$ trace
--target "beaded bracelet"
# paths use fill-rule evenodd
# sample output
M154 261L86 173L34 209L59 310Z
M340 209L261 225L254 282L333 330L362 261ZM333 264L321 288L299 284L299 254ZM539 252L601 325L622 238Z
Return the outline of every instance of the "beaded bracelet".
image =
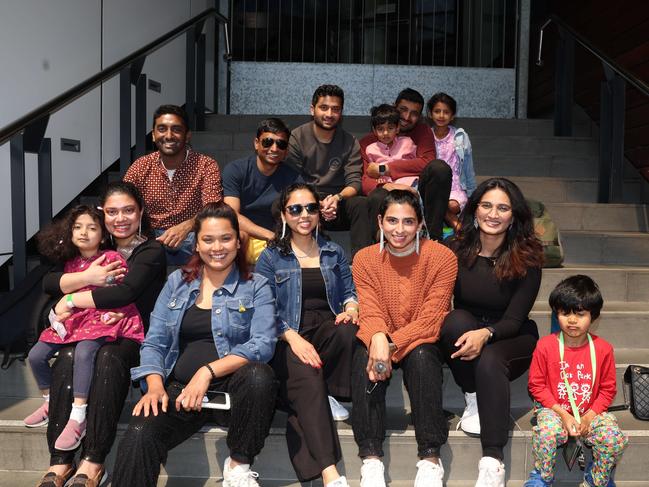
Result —
M214 371L209 363L207 364L205 364L204 367L206 367L209 371L212 377L212 380L215 381L217 380L217 377Z

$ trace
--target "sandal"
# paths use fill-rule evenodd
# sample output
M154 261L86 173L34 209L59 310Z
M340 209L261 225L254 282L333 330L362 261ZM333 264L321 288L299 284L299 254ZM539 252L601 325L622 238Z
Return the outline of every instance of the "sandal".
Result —
M85 474L78 474L71 478L66 487L99 487L107 478L107 473L103 467L102 467L95 477L90 478Z
M39 482L36 487L63 487L72 476L77 468L72 464L67 471L62 475L58 475L54 472L48 472L43 476Z

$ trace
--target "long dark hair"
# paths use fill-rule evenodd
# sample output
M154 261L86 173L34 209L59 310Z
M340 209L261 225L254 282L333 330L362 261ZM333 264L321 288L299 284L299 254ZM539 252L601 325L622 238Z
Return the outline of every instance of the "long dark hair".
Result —
M284 226L281 217L281 215L284 211L292 193L299 190L306 190L312 194L317 204L320 204L320 198L314 186L306 183L294 183L285 188L282 192L274 209L276 224L274 236L268 243L266 247L273 248L277 248L282 255L288 255L292 252L291 241L292 231L288 225L285 226L285 237L281 238ZM327 238L323 233L320 227L319 234Z
M85 205L79 205L71 209L61 218L52 222L40 231L36 236L37 246L39 253L54 263L64 263L69 260L80 255L79 249L72 243L72 230L75 222L81 215L87 215L91 217L93 221L99 225L102 235L102 240L98 249L102 250L108 248L106 236L107 232L104 223L104 216L102 212L96 208Z
M485 193L494 189L499 189L506 193L511 203L513 219L511 227L506 231L505 238L501 246L496 253L495 270L496 278L500 281L522 278L526 275L528 268L540 268L543 264L543 248L534 231L532 214L519 188L512 182L505 178L491 178L482 182L471 195L460 217L461 221L461 227L456 236L449 245L455 252L460 263L468 267L474 264L481 250L480 231L474 224L475 212Z
M99 194L99 202L101 207L103 208L108 198L115 194L124 194L130 197L136 202L138 209L142 211L141 228L141 233L150 239L153 235L153 231L151 227L150 220L146 211L144 200L139 190L133 183L119 180L108 183Z
M199 234L203 221L209 218L218 218L228 220L236 234L240 244L236 259L236 264L242 279L247 280L251 278L251 275L246 257L246 247L247 239L244 241L241 236L237 214L230 206L222 202L216 203L209 203L204 206L195 217L193 230L197 242L198 242ZM200 257L196 248L194 248L194 253L185 266L182 267L182 276L184 281L190 282L198 278L203 268L204 264Z

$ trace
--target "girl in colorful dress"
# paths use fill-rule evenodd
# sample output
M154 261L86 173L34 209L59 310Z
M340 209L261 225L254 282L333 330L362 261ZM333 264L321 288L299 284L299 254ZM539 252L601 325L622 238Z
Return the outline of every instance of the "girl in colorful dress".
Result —
M87 400L94 368L95 355L102 344L121 338L128 338L141 343L144 337L142 320L134 303L115 310L83 309L75 308L74 294L68 294L66 301L67 310L57 313L53 309L50 313L50 327L42 332L38 342L31 350L28 357L34 375L45 400L41 406L23 421L28 428L47 424L49 420L49 390L53 379L49 361L57 351L67 344L76 343L74 355L73 384L74 401L68 422L54 444L57 450L68 451L77 449L86 431L86 414ZM126 268L126 261L118 252L106 249L106 231L104 225L103 213L97 209L82 205L73 208L63 220L54 223L42 231L38 238L40 253L55 262L65 262L64 273L81 272L97 259L102 258L102 266L118 261L122 268ZM87 286L77 292L91 290L96 286Z
M621 431L614 416L607 412L616 394L616 372L613 347L603 339L589 333L590 326L599 316L603 303L599 288L589 276L575 275L560 282L550 295L549 302L552 309L557 315L560 329L558 333L544 337L538 342L529 371L529 390L537 406L536 411L537 423L533 430L533 442L534 468L523 487L547 487L553 484L558 447L568 441L569 437L580 437L593 449L593 462L587 466L582 487L615 487L611 472L628 441Z
M472 148L468 134L461 128L457 128L452 125L457 109L456 101L450 96L444 93L436 93L427 102L428 116L431 121L435 140L437 158L444 160L450 167L452 171L452 181L448 207L445 217L446 223L456 231L459 227L459 215L476 186L472 155Z

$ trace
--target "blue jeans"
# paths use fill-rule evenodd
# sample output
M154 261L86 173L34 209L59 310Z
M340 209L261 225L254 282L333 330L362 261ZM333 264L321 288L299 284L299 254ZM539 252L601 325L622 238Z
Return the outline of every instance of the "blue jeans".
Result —
M164 247L166 253L167 265L171 265L180 266L186 264L189 259L193 254L195 249L195 233L190 231L180 246L176 248L172 248L165 246ZM154 229L154 233L156 238L162 235L166 230L164 229Z

